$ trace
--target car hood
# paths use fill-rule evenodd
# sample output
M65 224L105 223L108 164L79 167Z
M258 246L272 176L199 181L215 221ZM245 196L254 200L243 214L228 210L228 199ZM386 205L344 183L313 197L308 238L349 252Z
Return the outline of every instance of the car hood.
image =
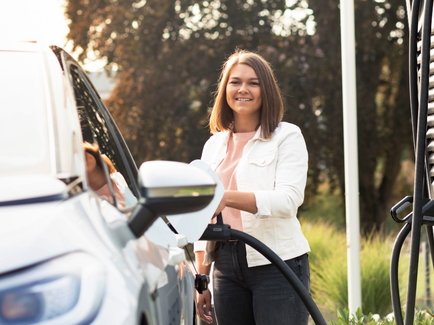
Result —
M0 261L0 273L8 272L12 270L26 267L78 249L78 245L76 245L74 240L67 240L72 235L68 233L68 224L67 219L69 214L67 210L62 208L62 205L57 202L35 204L17 205L4 207L0 207Z
M0 274L24 268L76 251L82 251L98 257L102 260L108 258L121 267L128 267L121 255L126 257L132 269L136 269L139 262L142 268L151 288L156 288L165 269L171 257L167 249L159 248L148 244L146 251L139 245L141 241L130 240L126 247L122 248L124 244L114 234L115 230L109 231L105 222L98 211L98 205L92 206L93 199L86 194L78 195L66 200L44 200L52 194L62 192L53 190L57 186L49 187L47 183L45 191L34 190L33 199L30 200L32 191L28 190L26 195L10 195L8 199L0 202Z
M0 206L10 205L25 204L41 202L55 201L61 199L66 198L67 194L67 186L61 181L52 177L44 175L27 175L23 176L0 176Z

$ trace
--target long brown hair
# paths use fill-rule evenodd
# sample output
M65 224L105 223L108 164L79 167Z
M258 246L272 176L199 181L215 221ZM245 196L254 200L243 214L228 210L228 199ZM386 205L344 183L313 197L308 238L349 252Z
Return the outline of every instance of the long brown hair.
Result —
M284 110L284 106L280 89L271 66L263 57L256 53L249 51L237 49L223 64L213 105L210 116L209 126L212 133L227 130L232 130L234 119L233 113L226 100L226 88L231 70L236 64L246 64L254 70L259 80L262 100L261 110L261 136L264 138L270 138L272 133L283 118Z

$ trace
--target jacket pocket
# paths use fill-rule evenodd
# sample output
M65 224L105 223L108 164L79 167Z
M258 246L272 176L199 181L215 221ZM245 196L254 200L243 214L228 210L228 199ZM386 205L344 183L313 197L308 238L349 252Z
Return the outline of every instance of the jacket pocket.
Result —
M266 166L271 164L275 159L277 153L277 149L273 148L272 150L268 150L265 152L255 152L255 154L254 155L250 155L248 159L249 163L258 166Z

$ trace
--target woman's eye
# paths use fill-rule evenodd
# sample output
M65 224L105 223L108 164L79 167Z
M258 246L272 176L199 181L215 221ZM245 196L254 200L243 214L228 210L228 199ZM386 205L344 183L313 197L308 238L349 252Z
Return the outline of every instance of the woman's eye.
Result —
M259 86L261 84L258 82L251 82L251 85L255 86Z

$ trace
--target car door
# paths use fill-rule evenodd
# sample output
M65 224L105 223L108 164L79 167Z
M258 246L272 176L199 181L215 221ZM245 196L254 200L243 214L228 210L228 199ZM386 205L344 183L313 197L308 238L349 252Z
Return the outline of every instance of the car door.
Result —
M116 198L117 194L113 187L109 187L108 191L109 195L101 198L104 204L110 204L120 211L127 220L137 204L140 197L136 165L123 138L110 114L102 102L97 92L85 73L76 62L65 54L66 70L69 75L74 92L79 117L81 126L84 145L90 145L99 150L100 158L110 162L115 171L104 170L107 182L113 181L119 188L124 199L121 203ZM146 238L146 234L127 247L131 250L128 254L135 254L145 276L150 284L151 290L150 294L154 299L158 323L163 324L180 324L182 319L191 319L190 315L182 315L183 307L183 299L187 300L190 306L193 300L193 290L187 290L185 286L192 286L192 274L188 272L184 261L177 261L172 263L173 252L180 249L172 246L167 254L168 247L159 247ZM166 237L166 242L174 241L169 237L174 235L160 219L155 222L166 228L162 232ZM158 278L154 279L151 274L157 264L160 271ZM112 222L111 214L106 214L107 222ZM160 259L150 267L155 258ZM185 292L189 292L189 297L184 297Z

